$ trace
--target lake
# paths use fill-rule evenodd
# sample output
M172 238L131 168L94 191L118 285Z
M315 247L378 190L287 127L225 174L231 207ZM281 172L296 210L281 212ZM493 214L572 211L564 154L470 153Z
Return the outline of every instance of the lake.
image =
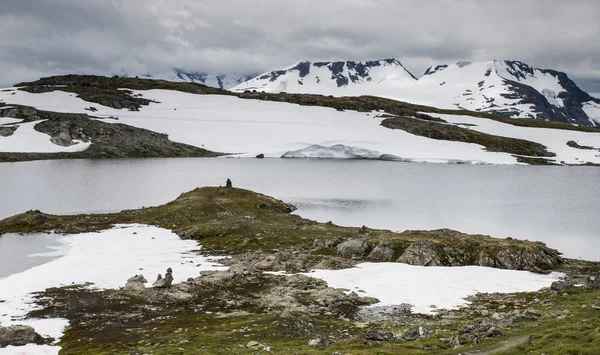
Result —
M298 206L297 215L321 221L331 221L339 225L362 226L395 230L451 228L464 232L542 241L572 257L600 260L600 169L592 167L551 167L427 164L356 160L205 158L181 159L65 160L0 164L0 219L31 209L63 214L110 212L146 206L162 204L195 187L211 185L224 185L227 178L231 178L235 187L242 187L273 196Z

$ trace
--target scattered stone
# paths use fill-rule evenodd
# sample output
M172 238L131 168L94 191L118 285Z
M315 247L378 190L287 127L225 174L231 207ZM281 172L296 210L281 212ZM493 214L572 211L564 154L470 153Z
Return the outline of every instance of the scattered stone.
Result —
M228 178L226 181L226 188L232 188L232 181Z
M531 309L526 309L524 310L519 312L514 316L510 319L513 323L526 322L534 321L540 318L542 315L541 313L535 310Z
M0 327L0 349L9 346L22 346L33 343L36 344L42 344L45 342L42 336L35 332L35 329L29 326L21 325L13 325L15 326L4 327Z
M169 268L167 270L164 279L160 273L157 277L157 280L153 283L153 287L160 288L167 288L171 287L173 281L172 270L173 269Z

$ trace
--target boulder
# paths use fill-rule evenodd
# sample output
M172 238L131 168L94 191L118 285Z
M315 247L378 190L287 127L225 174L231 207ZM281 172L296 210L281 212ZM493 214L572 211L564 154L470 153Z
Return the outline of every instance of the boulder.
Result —
M363 257L367 250L368 246L366 242L362 240L356 239L352 239L337 245L337 254L344 257Z
M0 327L0 349L9 346L22 346L28 344L44 344L44 339L42 336L35 332L35 329L29 326L21 325L13 325L15 326L4 327Z
M261 159L263 159L265 157L263 153L261 153L257 155L256 158Z
M598 275L591 275L586 278L585 283L585 288L590 289L600 289L600 274L596 274Z
M226 181L226 188L232 188L232 181L228 178Z
M412 341L417 340L421 337L421 333L419 327L411 327L402 334L401 338L406 341Z
M382 240L371 252L368 256L368 259L379 261L388 261L392 259L394 252L394 245L392 241L388 240Z
M167 288L171 287L173 281L172 270L171 268L168 268L164 278L163 278L161 274L157 275L157 280L153 283L153 287L160 288Z
M145 289L145 284L147 281L144 276L140 274L141 275L136 275L128 279L126 285L124 286L124 290L129 291L139 292L143 292Z
M384 332L373 330L367 330L364 335L366 340L381 341L392 341L394 340L394 336L392 333L388 332Z
M403 253L398 259L397 262L404 263L412 265L425 266L444 266L440 259L435 249L435 245L429 241L418 241L411 244Z

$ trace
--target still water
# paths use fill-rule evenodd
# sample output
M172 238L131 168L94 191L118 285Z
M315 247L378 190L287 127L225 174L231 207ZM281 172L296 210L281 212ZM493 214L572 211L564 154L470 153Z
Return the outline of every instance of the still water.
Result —
M31 209L63 214L110 212L133 208L162 204L195 187L211 185L224 185L226 179L231 178L234 186L250 189L282 199L297 206L299 215L320 221L332 221L339 225L366 226L393 230L451 228L465 232L542 241L572 257L600 260L600 169L591 167L475 166L466 165L422 164L358 160L306 160L222 158L214 159L76 160L50 161L0 164L0 219Z

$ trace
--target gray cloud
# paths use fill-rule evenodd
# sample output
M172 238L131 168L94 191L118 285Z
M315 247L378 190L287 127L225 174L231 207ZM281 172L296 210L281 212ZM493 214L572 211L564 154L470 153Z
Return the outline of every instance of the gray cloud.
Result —
M124 0L4 0L0 17L0 87L20 81L36 79L41 76L67 73L138 74L168 71L172 67L215 73L247 74L285 67L302 60L363 60L397 57L418 77L429 65L465 60L518 59L536 66L564 70L588 91L600 92L600 4L595 0L528 0L514 1L470 0L404 1L386 0Z

